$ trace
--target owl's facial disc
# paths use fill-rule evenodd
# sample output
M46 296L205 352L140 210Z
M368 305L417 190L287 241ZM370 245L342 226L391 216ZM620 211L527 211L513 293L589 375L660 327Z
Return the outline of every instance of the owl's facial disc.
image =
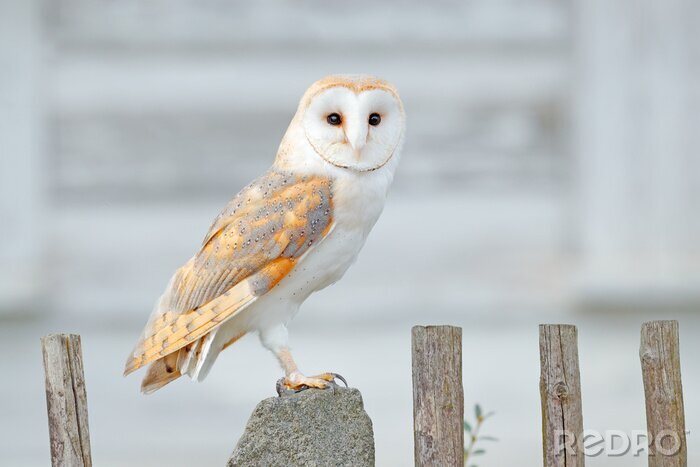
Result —
M307 139L319 156L336 166L362 172L375 170L383 166L394 154L403 133L404 117L401 105L397 97L389 91L381 88L357 92L345 87L339 86L323 90L313 97L303 116L303 126Z

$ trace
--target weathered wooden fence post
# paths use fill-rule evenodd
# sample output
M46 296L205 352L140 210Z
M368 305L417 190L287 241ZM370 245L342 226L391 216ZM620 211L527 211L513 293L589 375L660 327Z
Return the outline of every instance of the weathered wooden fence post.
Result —
M583 425L577 338L577 328L572 325L559 325L545 324L539 326L540 361L541 367L540 388L542 411L543 454L545 467L584 467L584 453L582 447Z
M679 352L679 330L677 321L651 321L643 324L641 331L640 356L645 394L647 425L649 440L649 451L648 466L653 467L687 467L687 454L684 411Z
M412 358L414 421L414 453L416 466L438 466L443 467L464 466L464 433L463 429L464 411L464 401L462 381L462 331L460 327L446 326L414 326L412 330Z
M41 341L45 374L45 381L51 450L52 466L88 467L92 465L91 458L88 423L87 400L84 378L80 335L53 334L43 337Z

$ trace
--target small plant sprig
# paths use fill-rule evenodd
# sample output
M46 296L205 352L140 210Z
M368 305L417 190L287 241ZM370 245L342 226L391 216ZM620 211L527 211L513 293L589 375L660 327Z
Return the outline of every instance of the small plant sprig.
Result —
M480 430L484 421L495 413L493 412L483 413L481 406L477 403L474 408L475 421L472 426L465 418L464 423L465 439L468 439L468 444L464 452L464 463L466 466L472 457L482 455L486 452L483 448L476 449L477 442L482 441L498 441L496 437L481 435ZM469 464L469 467L477 467L477 464Z

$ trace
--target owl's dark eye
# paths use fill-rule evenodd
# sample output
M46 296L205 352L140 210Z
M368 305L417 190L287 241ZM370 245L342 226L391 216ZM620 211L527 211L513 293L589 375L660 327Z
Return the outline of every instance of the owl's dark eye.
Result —
M381 116L377 113L372 113L369 117L368 121L369 125L376 126L380 124L381 120Z
M341 116L337 113L332 113L327 116L327 122L331 125L336 126L341 124L342 120Z

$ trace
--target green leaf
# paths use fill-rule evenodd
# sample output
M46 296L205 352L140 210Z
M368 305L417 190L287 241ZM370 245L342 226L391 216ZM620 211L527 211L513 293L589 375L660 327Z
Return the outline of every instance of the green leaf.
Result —
M474 407L476 418L479 419L482 417L482 409L480 405L479 404L475 404L475 407Z
M479 449L475 450L470 454L475 456L478 455L483 455L486 451L483 449Z
M464 423L464 431L471 433L472 429L471 425L465 420Z
M491 436L485 435L487 436L480 436L478 437L479 441L492 441L496 442L499 441L497 437Z

